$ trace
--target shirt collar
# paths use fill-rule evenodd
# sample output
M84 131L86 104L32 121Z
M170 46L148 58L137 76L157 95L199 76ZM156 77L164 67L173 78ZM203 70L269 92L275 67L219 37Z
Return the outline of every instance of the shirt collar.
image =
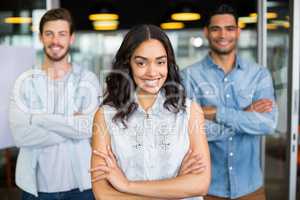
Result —
M216 64L214 62L212 58L209 53L208 53L204 59L204 61L208 67L213 67L218 68L220 67ZM236 53L235 65L235 69L243 69L241 70L245 69L246 66L242 64L240 56L237 54Z
M163 108L164 100L165 100L164 96L164 92L160 91L157 95L157 96L153 105L149 108L147 112L141 107L138 101L137 96L137 95L136 91L134 95L135 101L138 105L138 111L139 111L146 114L146 113L149 114L158 114L161 110Z

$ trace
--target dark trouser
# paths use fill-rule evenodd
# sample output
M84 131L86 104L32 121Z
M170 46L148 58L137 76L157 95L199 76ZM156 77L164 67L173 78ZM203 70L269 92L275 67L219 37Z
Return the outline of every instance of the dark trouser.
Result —
M22 193L22 200L92 200L96 199L94 198L92 190L86 190L81 192L77 189L72 190L63 192L48 193L40 192L39 192L37 197L31 194L24 191Z
M249 194L236 199L237 200L266 200L264 188L262 188L264 187L260 188L254 192ZM209 195L204 197L204 200L230 200L230 198L223 198Z

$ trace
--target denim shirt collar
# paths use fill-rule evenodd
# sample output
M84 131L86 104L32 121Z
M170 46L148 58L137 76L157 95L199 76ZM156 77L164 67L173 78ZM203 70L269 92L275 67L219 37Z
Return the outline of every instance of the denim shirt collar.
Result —
M221 68L216 64L215 64L209 52L204 59L204 61L206 65L206 66L210 67L214 67L218 69ZM242 61L239 55L237 54L236 53L235 65L234 69L240 69L242 70L246 68L246 65L244 65L243 66Z

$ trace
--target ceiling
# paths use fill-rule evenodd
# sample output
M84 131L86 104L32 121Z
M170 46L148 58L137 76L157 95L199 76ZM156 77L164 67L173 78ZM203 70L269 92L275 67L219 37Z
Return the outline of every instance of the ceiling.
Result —
M106 7L119 13L120 19L119 29L127 29L137 24L146 23L159 25L161 23L170 19L170 14L183 7L189 7L202 15L200 21L185 23L187 28L193 28L202 27L205 21L204 16L208 13L206 12L221 0L211 0L207 1L201 0L111 0L107 1L103 0L94 0L76 1L76 3L72 0L61 0L61 6L69 9L73 14L77 29L84 30L89 30L93 28L91 23L88 18L88 15L92 13L99 12L101 8ZM225 2L231 2L235 6L239 8L238 10L240 15L248 14L256 11L256 5L255 0L238 0L232 1L228 0Z
M88 18L89 14L96 13L105 8L116 12L120 15L119 24L119 29L127 29L137 24L145 23L158 25L170 19L170 14L188 5L193 10L199 12L202 16L200 20L193 22L185 23L185 28L196 28L203 27L208 10L210 10L216 5L221 2L228 2L237 8L238 14L240 16L246 16L250 13L256 12L256 6L257 8L256 0L210 0L206 1L202 0L60 0L60 6L69 9L73 15L75 26L77 30L94 30L91 22ZM30 10L38 8L43 9L46 7L46 0L0 0L0 12L3 11L13 10L17 11L22 9L26 9ZM289 0L272 0L281 3L287 3Z

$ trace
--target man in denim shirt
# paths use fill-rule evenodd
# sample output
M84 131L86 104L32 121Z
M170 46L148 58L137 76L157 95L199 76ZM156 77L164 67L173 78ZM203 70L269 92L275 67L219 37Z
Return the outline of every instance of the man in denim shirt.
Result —
M188 67L182 71L182 76L187 92L188 96L196 100L202 107L206 118L205 125L208 137L212 162L212 180L208 196L204 198L209 200L218 199L247 199L264 200L265 196L263 186L263 178L260 163L260 142L261 136L274 132L276 125L277 108L275 104L274 93L271 76L267 69L253 62L248 61L240 57L237 52L237 43L240 33L237 16L233 8L227 4L222 4L210 14L204 32L209 42L210 48L209 54L202 60Z
M90 200L94 199L91 187L90 165L91 151L90 140L92 133L93 116L98 106L99 82L95 74L79 66L69 62L68 56L70 45L74 42L73 23L70 14L66 9L58 8L46 12L43 16L40 23L40 38L44 48L44 60L41 66L23 73L16 81L12 97L10 101L10 125L16 146L20 148L16 170L16 183L22 190L22 200L49 200L67 199L78 200Z

